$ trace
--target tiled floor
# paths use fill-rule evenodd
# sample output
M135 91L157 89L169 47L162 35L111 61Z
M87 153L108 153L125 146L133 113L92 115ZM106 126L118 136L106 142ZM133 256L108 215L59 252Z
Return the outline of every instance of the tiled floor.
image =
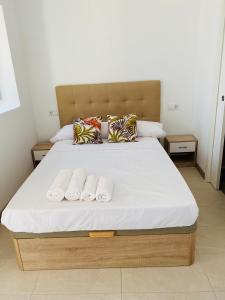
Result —
M196 169L192 168L183 168L181 171L197 200L200 210L200 214L197 238L197 255L195 265L188 267L160 268L109 269L77 270L22 272L17 268L10 239L6 230L0 227L0 300L106 300L197 300L209 300L216 299L220 300L225 299L225 195L220 192L215 191L211 186L203 181Z

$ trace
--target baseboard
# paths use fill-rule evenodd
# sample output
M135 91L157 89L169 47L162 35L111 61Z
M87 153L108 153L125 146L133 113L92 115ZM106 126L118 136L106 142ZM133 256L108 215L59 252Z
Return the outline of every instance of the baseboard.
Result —
M203 179L205 179L205 173L199 165L200 164L196 163L196 168L199 172Z

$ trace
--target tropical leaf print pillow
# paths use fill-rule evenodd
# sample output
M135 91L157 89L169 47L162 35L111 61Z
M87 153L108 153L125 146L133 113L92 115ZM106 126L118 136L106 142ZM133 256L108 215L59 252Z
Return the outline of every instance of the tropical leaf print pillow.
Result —
M136 140L137 134L137 124L136 126L137 120L137 116L133 114L127 114L129 115L125 115L122 117L107 115L108 121L109 132L108 135L108 142L112 143L125 142L133 142Z
M98 144L102 143L101 132L101 118L99 117L92 117L83 119L79 118L75 120L74 119L73 126L74 140L73 144Z

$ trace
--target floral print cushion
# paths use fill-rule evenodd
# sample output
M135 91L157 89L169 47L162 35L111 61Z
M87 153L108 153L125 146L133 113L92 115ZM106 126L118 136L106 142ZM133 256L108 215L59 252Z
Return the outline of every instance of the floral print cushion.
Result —
M102 143L101 132L101 118L99 117L92 117L88 118L84 118L86 119L79 118L73 121L74 140L73 144L98 144Z
M108 135L108 142L112 143L125 142L133 142L136 140L137 134L137 125L136 127L137 120L137 116L133 114L127 114L129 115L125 115L122 117L107 115L108 121L109 132Z

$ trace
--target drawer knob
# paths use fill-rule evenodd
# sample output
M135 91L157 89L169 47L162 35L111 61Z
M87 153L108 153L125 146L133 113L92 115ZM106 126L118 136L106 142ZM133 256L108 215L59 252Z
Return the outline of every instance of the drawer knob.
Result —
M187 146L180 146L177 148L182 149L187 149Z

